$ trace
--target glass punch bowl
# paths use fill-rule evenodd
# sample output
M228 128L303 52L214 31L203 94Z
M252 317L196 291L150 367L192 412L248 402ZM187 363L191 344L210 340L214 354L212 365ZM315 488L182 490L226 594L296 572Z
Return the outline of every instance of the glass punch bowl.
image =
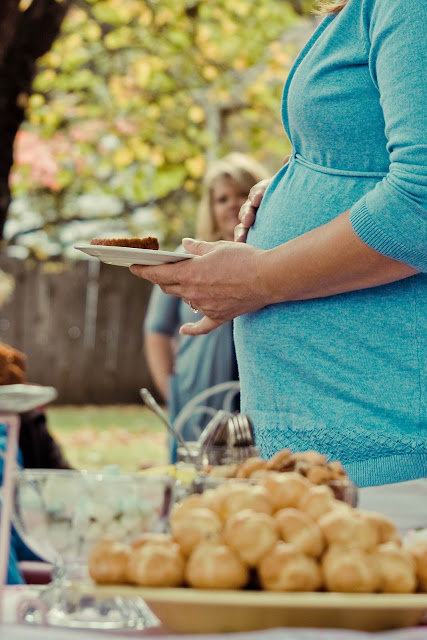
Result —
M42 594L48 625L100 629L144 628L153 624L154 617L141 600L137 598L133 602L119 598L98 601L89 591L84 592L84 585L88 583L87 559L93 545L102 537L111 536L123 542L130 543L145 532L162 532L166 530L169 512L173 499L174 479L167 476L146 476L138 473L126 474L113 470L100 473L87 471L23 469L16 474L13 504L13 522L19 534L29 548L44 560L54 565L54 580Z

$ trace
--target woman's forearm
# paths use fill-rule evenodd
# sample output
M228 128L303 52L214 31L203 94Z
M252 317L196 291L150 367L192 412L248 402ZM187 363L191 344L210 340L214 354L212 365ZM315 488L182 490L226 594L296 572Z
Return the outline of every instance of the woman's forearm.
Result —
M406 278L417 273L416 269L380 254L363 242L354 231L349 220L349 213L345 212L329 222L270 250L262 250L244 243L223 242L208 243L191 239L183 239L183 248L197 257L170 265L148 266L132 265L131 272L161 286L164 292L182 298L204 313L204 317L193 323L187 323L181 327L180 334L198 335L210 332L221 324L241 315L256 311L270 304L324 297L360 289L369 288Z
M265 285L264 297L272 303L301 300L328 296L365 288L370 288L406 278L417 273L416 269L378 253L361 240L354 231L349 220L349 212L345 212L326 224L302 235L276 248L257 254L259 281Z
M145 352L149 369L155 385L158 391L161 395L164 401L167 402L169 393L169 380L173 371L174 359L173 338L165 334L151 332L145 334L144 342L145 346Z

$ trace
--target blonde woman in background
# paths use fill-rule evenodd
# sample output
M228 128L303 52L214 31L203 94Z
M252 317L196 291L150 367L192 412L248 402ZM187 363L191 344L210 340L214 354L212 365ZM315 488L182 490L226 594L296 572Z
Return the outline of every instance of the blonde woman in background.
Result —
M144 324L145 351L149 368L155 385L163 400L167 404L171 420L175 419L183 407L197 394L216 384L239 379L234 348L231 322L224 324L211 334L195 337L181 335L177 332L182 324L202 317L202 314L195 314L188 304L179 298L164 293L156 285L153 290ZM232 240L240 209L254 185L267 177L267 171L251 158L241 153L231 153L223 158L212 163L204 177L202 198L198 209L196 233L198 238L205 241ZM196 439L199 428L205 426L210 416L199 415L185 424L183 436L188 440ZM222 405L221 395L208 400L210 406L220 409ZM176 443L170 442L171 460L175 460Z

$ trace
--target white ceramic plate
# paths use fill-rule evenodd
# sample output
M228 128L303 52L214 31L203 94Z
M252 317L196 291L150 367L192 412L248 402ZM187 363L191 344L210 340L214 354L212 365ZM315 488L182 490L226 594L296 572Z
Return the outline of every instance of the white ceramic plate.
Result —
M47 404L56 399L57 395L56 389L52 387L32 384L18 384L14 385L8 385L0 386L0 412L13 413L22 413Z
M94 587L94 592L101 597L141 597L168 630L179 633L201 633L240 632L279 627L335 628L372 631L415 626L421 621L423 614L427 609L427 594L355 594L318 592L314 593L278 593L258 591L225 591L199 590L188 588L142 588L127 586Z
M146 265L156 265L181 261L195 256L182 252L174 252L113 246L82 244L77 244L75 248L89 255L97 258L104 263L119 266L129 267L133 264Z

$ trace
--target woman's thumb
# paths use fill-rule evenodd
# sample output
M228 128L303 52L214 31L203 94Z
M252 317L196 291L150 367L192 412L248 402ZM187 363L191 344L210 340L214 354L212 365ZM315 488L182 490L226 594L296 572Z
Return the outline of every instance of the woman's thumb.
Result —
M190 238L182 238L182 244L185 250L189 253L199 256L205 255L211 251L214 243L197 240Z

